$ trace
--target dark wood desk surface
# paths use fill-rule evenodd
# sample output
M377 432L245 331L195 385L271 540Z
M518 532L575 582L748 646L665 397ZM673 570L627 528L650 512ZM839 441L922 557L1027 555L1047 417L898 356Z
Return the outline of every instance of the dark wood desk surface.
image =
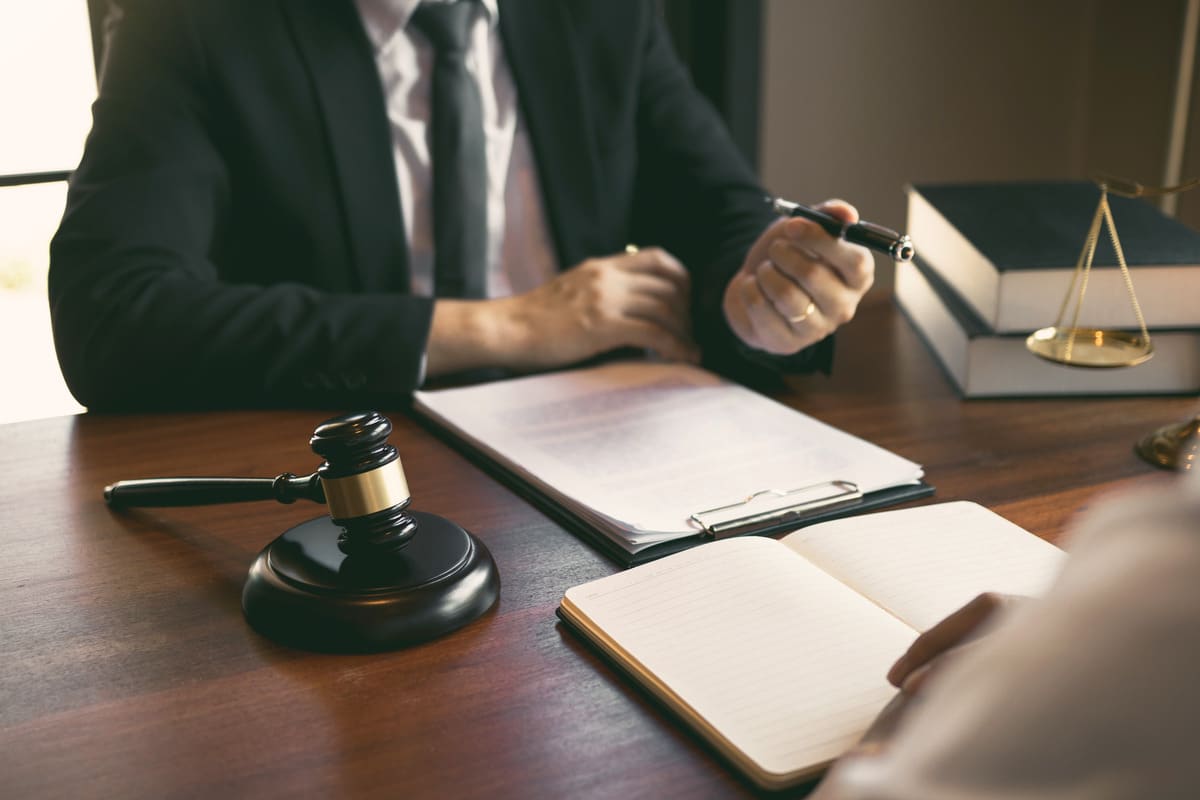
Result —
M613 572L616 567L399 413L391 417L417 507L453 518L484 539L497 561L503 584L500 602L485 617L445 639L397 653L339 657L288 650L256 635L241 618L240 593L249 563L262 546L285 529L320 512L314 505L258 504L111 514L100 499L103 485L121 478L193 474L270 476L286 470L305 474L317 464L306 443L322 412L275 412L67 417L0 427L0 792L8 797L322 796L503 797L729 797L753 791L679 726L640 696L555 623L554 610L566 587ZM1197 401L1187 398L961 402L923 346L883 296L840 336L836 375L796 378L786 399L804 411L923 463L940 500L974 499L1050 540L1057 540L1077 510L1112 490L1166 479L1134 456L1131 444L1147 430L1194 414Z

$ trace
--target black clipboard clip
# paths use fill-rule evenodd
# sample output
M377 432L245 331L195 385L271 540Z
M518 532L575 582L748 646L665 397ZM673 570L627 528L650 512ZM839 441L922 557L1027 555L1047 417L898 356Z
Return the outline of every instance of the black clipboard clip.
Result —
M705 538L720 539L739 535L760 527L765 527L764 523L775 523L791 518L803 518L808 512L861 501L863 494L855 483L842 480L833 480L785 491L774 489L758 491L737 502L694 513L688 518L701 527Z

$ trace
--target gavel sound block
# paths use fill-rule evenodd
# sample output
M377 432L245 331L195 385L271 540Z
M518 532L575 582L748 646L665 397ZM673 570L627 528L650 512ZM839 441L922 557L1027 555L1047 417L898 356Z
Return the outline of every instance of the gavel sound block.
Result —
M356 412L329 420L317 427L309 445L324 461L313 474L302 478L286 472L275 478L173 478L121 481L105 488L104 497L112 508L180 506L273 499L286 504L301 499L327 504L330 514L292 527L264 548L252 565L242 593L243 612L252 626L267 637L292 645L321 651L358 651L392 649L444 635L483 614L499 596L499 577L493 559L481 541L451 521L437 515L408 510L411 499L397 450L386 441L393 425L377 412Z

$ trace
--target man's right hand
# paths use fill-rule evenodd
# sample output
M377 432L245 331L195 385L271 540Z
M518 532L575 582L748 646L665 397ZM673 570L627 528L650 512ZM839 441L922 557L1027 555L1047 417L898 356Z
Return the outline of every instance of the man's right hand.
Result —
M427 352L427 375L432 376L481 367L500 367L521 371L536 371L569 365L612 350L627 347L648 349L669 360L698 362L700 353L692 338L690 314L690 278L685 268L670 254L656 247L586 260L543 285L521 295L485 301L437 301Z

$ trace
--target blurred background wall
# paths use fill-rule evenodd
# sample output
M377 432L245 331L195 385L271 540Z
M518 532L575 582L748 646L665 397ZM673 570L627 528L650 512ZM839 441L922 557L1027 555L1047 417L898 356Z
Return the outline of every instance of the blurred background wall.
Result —
M1153 185L1164 181L1188 0L745 0L724 4L701 0L664 0L669 23L702 89L715 99L770 191L807 203L838 196L856 204L865 218L899 229L905 226L905 184L922 182L1033 179L1081 179L1102 171ZM1200 84L1192 65L1182 164L1183 177L1200 176ZM1178 218L1200 229L1200 189L1178 196ZM880 286L890 284L890 265L880 261ZM706 22L722 31L698 37ZM714 80L714 60L725 72Z

